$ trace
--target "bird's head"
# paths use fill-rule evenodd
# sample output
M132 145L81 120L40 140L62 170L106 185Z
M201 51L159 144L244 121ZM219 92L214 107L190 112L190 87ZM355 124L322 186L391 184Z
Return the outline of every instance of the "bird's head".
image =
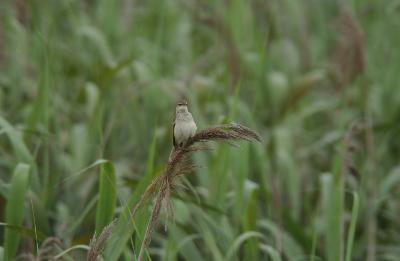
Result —
M176 107L176 113L184 113L188 112L187 103L187 101L182 101L178 102L178 103Z

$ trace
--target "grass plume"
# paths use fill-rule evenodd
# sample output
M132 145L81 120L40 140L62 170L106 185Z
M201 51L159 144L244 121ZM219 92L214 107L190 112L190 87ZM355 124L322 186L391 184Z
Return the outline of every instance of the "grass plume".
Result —
M337 22L338 37L335 48L333 59L333 64L336 70L337 78L337 85L339 89L342 89L363 73L365 69L364 44L363 33L354 15L347 9L343 9L340 13Z
M196 144L209 142L212 141L219 141L231 143L240 140L251 141L261 141L260 136L254 131L244 126L234 123L230 123L232 124L220 125L204 129L199 131L181 148L172 148L170 156L163 174L155 179L148 187L139 202L134 207L132 214L133 216L141 206L150 198L154 196L156 190L159 190L155 198L155 203L151 213L150 219L147 226L144 238L142 242L138 258L139 261L142 261L146 246L151 242L151 235L156 225L160 212L163 201L165 205L167 214L172 216L172 206L170 200L170 196L176 186L177 178L182 176L192 171L196 167L188 162L188 156L195 152L206 150L207 148L203 146L196 146Z
M87 261L98 261L100 256L104 249L107 241L108 239L111 235L114 227L116 223L116 219L115 218L112 222L105 227L104 228L98 237L97 238L95 233L94 235L90 242L89 246L89 250L87 256Z

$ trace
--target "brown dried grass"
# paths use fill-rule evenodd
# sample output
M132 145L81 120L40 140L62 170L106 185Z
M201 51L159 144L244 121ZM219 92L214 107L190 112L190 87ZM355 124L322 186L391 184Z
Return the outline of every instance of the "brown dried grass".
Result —
M344 8L341 11L337 20L337 25L338 37L336 42L334 54L332 60L333 65L336 71L337 81L337 89L343 89L348 84L350 83L365 71L365 65L364 42L362 30L355 17L349 10Z

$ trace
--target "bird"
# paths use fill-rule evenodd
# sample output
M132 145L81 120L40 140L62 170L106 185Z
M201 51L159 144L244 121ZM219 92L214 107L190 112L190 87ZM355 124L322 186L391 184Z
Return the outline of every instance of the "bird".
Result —
M196 134L197 128L196 124L191 114L188 110L188 103L185 101L180 101L176 106L176 110L175 119L173 125L173 144L175 148L182 148L187 142L191 138Z

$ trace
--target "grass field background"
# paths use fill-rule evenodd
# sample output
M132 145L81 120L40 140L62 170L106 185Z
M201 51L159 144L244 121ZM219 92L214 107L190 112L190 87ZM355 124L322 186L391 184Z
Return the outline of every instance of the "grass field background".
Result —
M200 129L217 124L237 122L256 130L262 137L262 143L239 143L239 147L214 143L212 151L196 153L192 162L199 167L186 177L173 196L173 218L168 220L163 210L145 257L154 260L329 260L400 260L400 0L375 1L255 0L196 1L192 0L160 1L99 0L21 1L1 0L0 5L0 220L0 260L30 259L45 260L58 255L63 260L85 260L90 239L115 218L119 218L102 254L105 261L133 260L138 254L152 206L151 200L131 221L128 214L153 178L162 173L172 146L172 124L176 102L185 97Z

